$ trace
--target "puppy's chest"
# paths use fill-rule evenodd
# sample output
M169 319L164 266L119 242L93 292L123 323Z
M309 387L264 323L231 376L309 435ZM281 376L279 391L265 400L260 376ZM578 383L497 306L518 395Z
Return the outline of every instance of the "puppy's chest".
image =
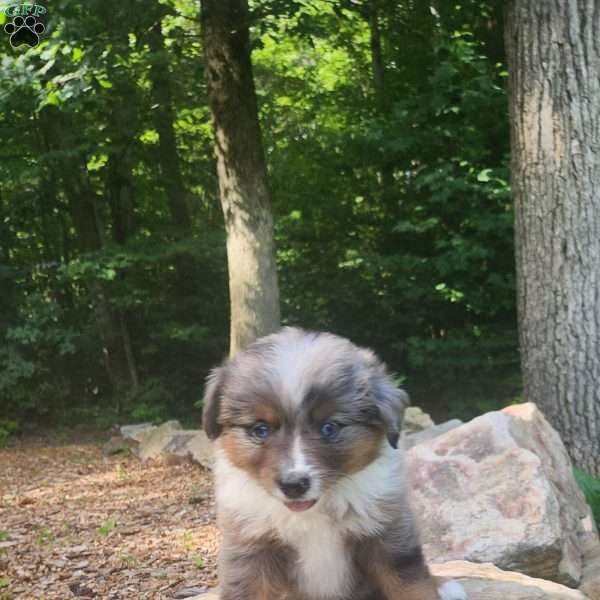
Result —
M325 518L315 518L301 524L290 523L282 528L278 532L284 542L293 548L296 554L296 559L294 571L297 585L301 593L311 599L341 599L346 597L353 586L353 563L349 547L340 531Z

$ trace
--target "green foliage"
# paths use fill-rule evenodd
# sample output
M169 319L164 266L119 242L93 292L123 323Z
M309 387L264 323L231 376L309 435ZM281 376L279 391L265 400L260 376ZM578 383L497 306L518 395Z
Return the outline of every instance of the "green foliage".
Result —
M0 447L4 447L11 435L12 435L18 431L18 422L13 420L4 419L0 419ZM3 532L0 531L0 541L2 541L2 536Z
M55 537L53 533L50 529L46 528L39 528L36 533L35 539L37 544L41 546L45 545L49 545L53 543L55 539Z
M574 473L577 483L584 494L586 499L592 510L593 515L597 525L600 527L600 480L593 477L578 468L574 468Z
M117 526L117 521L113 518L109 518L103 522L101 526L97 530L98 534L104 537L108 536Z
M253 65L266 153L272 185L283 321L337 332L376 349L403 379L415 402L442 416L450 412L465 418L508 401L519 393L506 104L501 3L494 0L439 4L437 14L418 2L380 2L384 94L377 91L373 76L369 22L365 3L321 0L250 2L253 22ZM0 47L0 117L4 144L0 158L0 418L9 422L156 421L173 416L195 421L205 373L227 353L229 320L226 254L203 69L198 2L187 0L152 1L143 9L113 0L92 0L84 4L56 3L49 9L46 34L37 48L17 53L7 44ZM175 218L164 172L175 153L191 227ZM169 126L175 138L175 152L164 150ZM0 421L0 444L10 430ZM158 47L155 24L161 25Z

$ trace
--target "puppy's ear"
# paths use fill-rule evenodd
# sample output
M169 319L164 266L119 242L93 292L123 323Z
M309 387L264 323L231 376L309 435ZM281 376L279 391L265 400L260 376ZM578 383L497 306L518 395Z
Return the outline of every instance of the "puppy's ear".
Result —
M388 372L385 366L372 352L367 350L364 354L370 373L370 390L380 414L381 419L386 429L387 438L392 447L397 448L406 407L411 403L408 394L397 386Z
M221 434L222 428L218 421L226 372L225 367L217 367L210 372L206 382L203 400L203 414L202 421L204 429L209 439L214 440Z

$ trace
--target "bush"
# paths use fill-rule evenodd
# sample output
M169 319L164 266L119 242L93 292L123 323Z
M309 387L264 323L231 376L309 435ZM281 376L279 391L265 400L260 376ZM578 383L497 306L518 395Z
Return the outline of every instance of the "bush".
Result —
M600 528L600 480L593 477L579 469L575 468L574 471L575 478L580 488L583 492L587 501L591 508L595 521Z

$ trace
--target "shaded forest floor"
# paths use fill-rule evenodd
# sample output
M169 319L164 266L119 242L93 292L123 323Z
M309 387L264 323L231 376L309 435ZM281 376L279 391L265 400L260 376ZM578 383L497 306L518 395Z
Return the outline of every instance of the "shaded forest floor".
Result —
M102 439L97 434L69 442L48 438L21 439L15 447L0 449L0 600L66 600L71 598L140 599L165 599L178 598L216 583L215 561L218 543L210 474L198 466L186 463L173 465L161 464L144 465L132 456L104 456L101 449Z

